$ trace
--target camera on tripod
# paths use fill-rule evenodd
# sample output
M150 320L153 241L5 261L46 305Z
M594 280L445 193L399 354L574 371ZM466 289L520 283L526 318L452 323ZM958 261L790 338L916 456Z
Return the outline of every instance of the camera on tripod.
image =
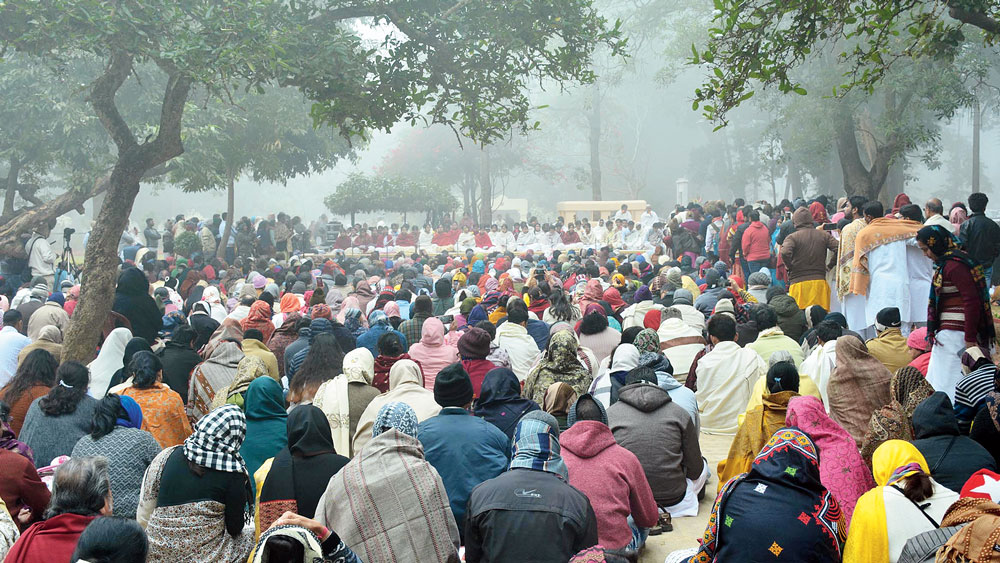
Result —
M69 245L71 236L76 232L76 229L69 227L65 227L63 233L64 240L67 246Z

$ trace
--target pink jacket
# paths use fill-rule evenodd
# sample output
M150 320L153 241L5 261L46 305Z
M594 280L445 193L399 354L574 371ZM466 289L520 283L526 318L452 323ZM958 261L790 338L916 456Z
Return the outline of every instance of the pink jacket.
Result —
M436 375L445 367L459 361L457 346L446 344L444 338L444 328L442 322L437 317L430 317L424 321L422 327L421 338L419 342L410 346L409 353L410 358L418 362L422 369L425 388L433 390Z
M770 234L766 225L759 221L755 221L750 223L743 233L741 240L742 251L745 260L750 261L762 261L770 259Z
M634 454L617 444L609 427L598 421L578 421L562 433L559 440L563 459L569 471L569 483L588 496L595 513L598 524L599 543L607 549L619 549L627 546L633 537L627 521L630 514L639 527L653 527L658 521L658 511L653 495L640 462Z

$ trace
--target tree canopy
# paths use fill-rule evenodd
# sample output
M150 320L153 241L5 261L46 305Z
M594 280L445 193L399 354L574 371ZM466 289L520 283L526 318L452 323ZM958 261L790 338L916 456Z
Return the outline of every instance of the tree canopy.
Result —
M232 101L234 89L260 94L269 86L295 87L313 102L311 114L315 121L336 128L344 138L366 135L371 129L388 129L401 120L446 124L483 143L506 136L511 129L530 129L528 83L591 82L595 77L588 64L595 48L602 43L619 54L624 44L618 25L609 24L587 0L541 0L530 2L476 2L432 0L378 2L363 0L243 0L221 4L214 0L139 0L112 3L99 0L9 0L0 5L0 48L39 57L52 66L64 65L78 57L93 57L98 69L86 83L85 94L93 112L117 150L105 198L85 253L84 287L64 349L66 359L88 360L96 346L99 326L110 308L117 265L116 247L145 174L183 154L186 133L184 117L192 92L203 89L222 101ZM146 96L118 96L125 84L137 84L136 68L147 63L160 71ZM388 31L376 44L362 38L364 26ZM129 120L131 115L154 115L151 120Z
M379 211L397 212L401 214L422 212L434 215L454 211L459 204L447 186L443 184L401 177L383 176L368 176L361 174L354 174L337 186L336 191L325 198L324 203L333 214L352 216L357 213L367 213Z
M1000 30L1000 1L937 0L928 2L917 0L889 2L870 0L835 0L827 2L756 0L714 0L715 14L705 48L692 47L692 63L706 65L711 71L706 81L695 93L694 107L702 110L707 119L724 122L729 112L752 96L759 87L774 87L782 93L807 94L798 71L803 63L831 49L837 52L837 58L846 66L841 82L821 95L839 95L845 91L859 88L869 93L886 77L890 69L902 60L926 57L952 62L962 45L971 39L993 44ZM982 31L982 39L969 29Z

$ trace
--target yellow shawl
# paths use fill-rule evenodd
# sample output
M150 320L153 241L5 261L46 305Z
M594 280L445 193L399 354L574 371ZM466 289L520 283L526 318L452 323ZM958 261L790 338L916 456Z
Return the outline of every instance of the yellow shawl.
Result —
M785 425L786 413L789 399L799 395L792 391L783 391L762 397L762 405L747 412L744 422L739 428L730 448L728 458L719 463L718 470L720 490L731 478L749 471L756 457L774 434Z
M897 468L916 462L925 473L929 473L927 462L917 448L908 442L900 440L889 440L875 450L872 460L874 478L878 486L861 496L855 507L844 551L843 563L889 563L889 548L883 488L892 484L890 480ZM897 475L894 482L912 474L911 472Z

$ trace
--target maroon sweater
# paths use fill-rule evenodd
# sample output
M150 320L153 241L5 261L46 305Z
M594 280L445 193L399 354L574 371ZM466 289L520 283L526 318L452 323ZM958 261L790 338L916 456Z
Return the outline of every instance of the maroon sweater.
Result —
M977 342L980 326L984 312L978 289L967 266L951 259L945 264L943 274L943 282L940 295L938 311L939 330L953 330L963 332L966 342ZM934 314L934 311L929 311L929 316Z
M634 454L617 444L609 427L602 422L585 420L577 422L560 435L561 454L569 472L569 482L589 498L598 522L599 544L609 549L619 549L628 545L633 537L627 522L628 516L632 515L637 525L646 528L653 527L658 521L657 505L641 464Z

